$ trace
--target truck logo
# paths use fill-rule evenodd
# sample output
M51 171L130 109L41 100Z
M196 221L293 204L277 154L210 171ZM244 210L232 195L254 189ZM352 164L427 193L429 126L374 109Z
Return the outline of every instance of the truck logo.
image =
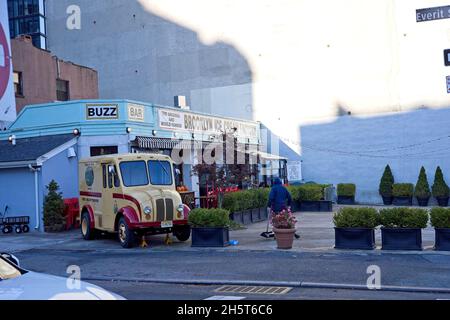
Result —
M85 174L85 181L87 186L90 187L93 185L95 177L94 174L93 168L90 166L89 165L86 169Z
M90 104L86 105L86 119L89 120L99 120L118 119L118 105L96 104Z

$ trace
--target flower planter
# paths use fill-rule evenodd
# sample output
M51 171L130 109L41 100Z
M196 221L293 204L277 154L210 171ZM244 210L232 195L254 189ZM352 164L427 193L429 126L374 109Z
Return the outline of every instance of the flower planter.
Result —
M375 242L375 229L367 228L335 228L335 249L353 249L368 250L372 250L376 247Z
M381 228L382 234L382 250L422 250L422 229L418 228Z
M229 229L225 227L216 227L218 228L210 227L196 227L192 229L192 242L191 247L224 247L229 245Z
M291 249L293 244L294 237L296 230L295 228L291 229L281 229L273 228L273 229L277 243L277 248L280 249Z
M435 228L435 250L442 251L450 251L450 228Z
M417 197L416 198L418 202L418 205L422 207L427 207L429 202L430 197L425 198L421 198Z
M321 212L332 212L332 202L330 201L301 201L300 204L300 211Z
M437 202L440 207L447 207L448 205L448 203L449 197L436 197Z
M337 202L338 204L351 205L355 204L355 196L338 196Z
M412 206L412 197L404 196L396 196L394 197L393 198L393 204L397 206Z
M384 206L385 205L392 205L393 201L393 197L391 196L382 196Z

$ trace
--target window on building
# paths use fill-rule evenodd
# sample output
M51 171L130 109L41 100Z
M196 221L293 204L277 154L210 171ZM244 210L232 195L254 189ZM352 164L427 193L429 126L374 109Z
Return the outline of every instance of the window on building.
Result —
M57 93L56 91L58 101L68 101L69 99L69 82L64 80L58 79L56 81L57 89Z
M23 85L22 72L14 72L13 74L14 88L16 97L17 96L23 96Z
M117 154L118 152L118 146L100 146L96 147L92 147L90 148L90 152L91 156L99 156L104 155Z

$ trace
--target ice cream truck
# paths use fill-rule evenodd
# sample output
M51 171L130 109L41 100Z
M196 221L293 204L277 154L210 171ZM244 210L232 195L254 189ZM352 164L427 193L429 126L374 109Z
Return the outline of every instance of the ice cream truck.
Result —
M130 248L135 244L139 237L149 234L173 234L179 241L187 241L190 236L190 228L188 224L189 207L183 204L180 196L175 186L173 163L169 156L158 154L122 154L91 157L79 161L80 216L82 237L86 240L91 240L101 232L117 233L121 245L125 248Z

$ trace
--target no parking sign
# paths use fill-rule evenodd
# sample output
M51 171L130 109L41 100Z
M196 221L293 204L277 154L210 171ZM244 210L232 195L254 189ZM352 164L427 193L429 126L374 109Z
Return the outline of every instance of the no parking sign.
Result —
M16 116L16 111L13 86L11 53L9 35L9 29L7 5L7 1L0 1L0 129L3 122L10 122L14 120Z

